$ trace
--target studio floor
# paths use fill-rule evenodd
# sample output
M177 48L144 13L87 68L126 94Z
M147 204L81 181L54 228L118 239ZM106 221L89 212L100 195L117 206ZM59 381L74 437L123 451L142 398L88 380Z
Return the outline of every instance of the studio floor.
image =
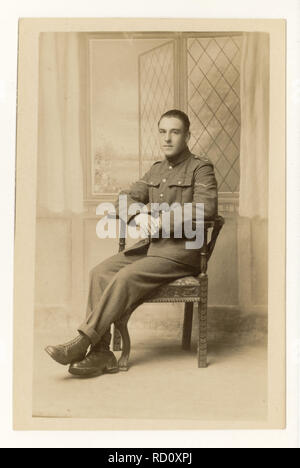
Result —
M190 352L182 351L178 337L171 333L166 336L165 331L132 329L131 333L132 343L131 366L129 371L111 375L105 375L87 380L77 379L68 374L68 369L55 363L44 351L45 346L65 341L73 337L55 333L36 331L34 357L33 402L33 417L80 418L185 419L205 421L265 421L267 417L267 346L265 338L246 345L232 345L216 341L209 342L209 366L205 369L197 369L195 349Z

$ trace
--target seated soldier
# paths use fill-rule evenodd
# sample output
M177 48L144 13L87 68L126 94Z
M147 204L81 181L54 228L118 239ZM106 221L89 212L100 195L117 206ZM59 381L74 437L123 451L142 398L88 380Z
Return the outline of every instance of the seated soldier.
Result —
M57 362L63 365L70 365L69 372L74 375L87 377L99 375L105 372L109 373L118 372L118 364L114 355L110 350L110 326L122 316L131 312L148 296L157 288L164 284L186 276L199 275L200 263L200 249L187 248L187 237L178 238L174 235L175 227L174 218L170 220L170 238L156 234L162 232L162 212L157 217L150 213L142 213L135 216L135 221L146 237L130 248L102 262L91 271L86 320L78 328L78 336L66 344L46 347L47 353ZM121 193L127 196L128 204L137 203L149 204L178 203L182 206L187 203L192 204L192 221L196 222L196 204L204 204L204 219L213 219L217 214L217 184L212 163L205 157L193 155L188 148L190 136L190 121L186 114L178 110L170 110L161 116L158 125L160 144L166 159L155 163L147 173L127 191ZM118 202L116 208L118 214Z

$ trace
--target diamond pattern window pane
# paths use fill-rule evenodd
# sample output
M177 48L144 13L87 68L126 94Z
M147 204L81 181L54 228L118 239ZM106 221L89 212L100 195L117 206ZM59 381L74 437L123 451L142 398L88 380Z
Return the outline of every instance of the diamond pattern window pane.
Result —
M157 126L158 121L161 115L168 110L174 107L174 43L171 42L147 52L147 53L140 56L140 107L141 111L140 120L140 138L142 161L142 171L143 173L149 169L153 162L162 158L158 137L156 137L158 131ZM196 81L200 78L196 77Z
M189 148L196 154L206 154L214 164L220 192L239 192L239 181L240 177L239 164L240 142L240 98L239 94L240 84L240 59L241 37L218 37L204 38L188 38L187 48L188 60L188 114L190 118L192 136Z

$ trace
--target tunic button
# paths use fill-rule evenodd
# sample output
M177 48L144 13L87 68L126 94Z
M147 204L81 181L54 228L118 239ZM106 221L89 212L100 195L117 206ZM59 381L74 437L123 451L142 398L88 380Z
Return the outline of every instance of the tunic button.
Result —
M172 170L174 168L171 166L169 166L169 169Z
M178 184L181 185L182 183L182 181L178 181Z
M164 183L166 183L166 179L165 178L161 181Z
M160 194L160 198L163 198L164 196L164 194Z

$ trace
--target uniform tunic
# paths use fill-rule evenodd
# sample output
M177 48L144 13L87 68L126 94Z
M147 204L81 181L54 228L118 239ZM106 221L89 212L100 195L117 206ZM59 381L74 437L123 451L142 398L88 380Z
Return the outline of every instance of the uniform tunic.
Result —
M179 203L183 211L185 203L192 203L193 207L193 220L196 224L196 203L204 203L204 215L205 219L209 219L213 218L217 215L218 203L217 184L212 163L207 158L194 155L186 148L175 160L171 161L167 160L156 162L141 180L133 184L129 191L122 192L122 194L127 195L128 206L132 203L140 202L146 205L154 203L159 204L166 203L171 206L174 203ZM162 238L149 240L142 240L134 246L126 250L124 254L130 254L137 251L143 252L149 256L154 256L166 258L195 267L199 266L199 251L186 248L187 238L177 239L174 238L174 216L171 216L171 235L169 239ZM183 212L180 219L184 219Z

